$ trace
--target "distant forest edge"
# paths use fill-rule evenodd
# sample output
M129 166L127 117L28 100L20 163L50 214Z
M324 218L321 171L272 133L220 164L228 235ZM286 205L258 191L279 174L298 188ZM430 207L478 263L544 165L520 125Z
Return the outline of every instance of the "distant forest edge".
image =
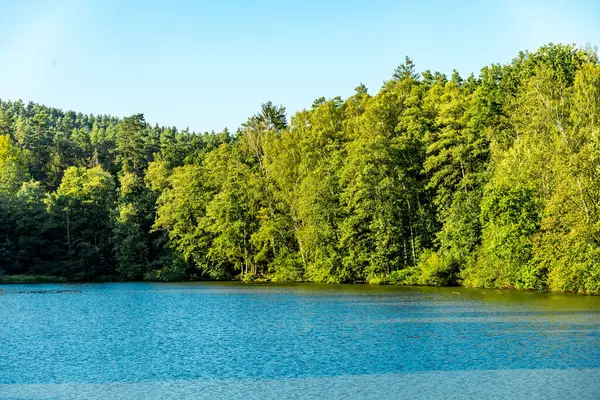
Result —
M361 83L347 100L320 98L288 120L283 107L267 103L235 132L200 133L146 124L143 114L122 118L88 115L17 101L0 101L0 280L58 277L66 281L223 279L332 282L356 282L531 289L586 293L600 293L600 65L595 49L549 44L532 53L522 52L509 64L484 67L478 77L417 71L408 56L375 96Z

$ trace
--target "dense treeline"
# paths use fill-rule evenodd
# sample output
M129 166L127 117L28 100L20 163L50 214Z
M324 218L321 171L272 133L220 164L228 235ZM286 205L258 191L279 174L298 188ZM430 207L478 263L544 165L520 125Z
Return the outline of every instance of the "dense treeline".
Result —
M600 293L600 66L595 51L562 45L547 45L534 53L522 52L509 64L484 67L477 78L416 71L410 58L396 68L392 77L373 97L361 83L350 98L317 99L310 108L298 112L288 121L283 107L267 103L232 136L229 132L198 134L167 127L149 126L141 114L122 119L78 114L21 102L0 102L0 274L44 274L76 279L243 279L268 278L281 281L356 282L503 287Z

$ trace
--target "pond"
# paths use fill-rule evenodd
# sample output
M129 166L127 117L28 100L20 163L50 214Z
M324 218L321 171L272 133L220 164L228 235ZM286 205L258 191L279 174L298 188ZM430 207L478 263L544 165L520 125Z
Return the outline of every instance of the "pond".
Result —
M455 288L424 288L360 285L198 283L109 283L81 284L0 285L0 399L68 399L91 398L114 399L255 399L318 398L330 399L467 398L600 398L600 297Z

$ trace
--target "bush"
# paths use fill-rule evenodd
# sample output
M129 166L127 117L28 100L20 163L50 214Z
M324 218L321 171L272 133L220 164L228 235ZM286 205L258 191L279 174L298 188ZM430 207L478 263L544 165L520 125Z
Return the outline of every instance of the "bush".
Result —
M404 269L392 271L389 276L389 282L392 284L403 285L407 285L411 286L419 284L419 278L420 272L418 268L414 267L410 267Z
M430 250L422 254L419 264L419 269L420 273L419 282L420 285L438 286L444 286L455 283L456 279L455 277L457 268L449 257L440 257L438 253Z
M388 277L381 275L374 275L376 276L371 276L368 278L368 282L369 284L378 285L384 285L388 283Z
M276 258L269 268L273 272L272 279L273 282L298 282L303 280L303 272L304 270L301 258L299 254L282 254Z

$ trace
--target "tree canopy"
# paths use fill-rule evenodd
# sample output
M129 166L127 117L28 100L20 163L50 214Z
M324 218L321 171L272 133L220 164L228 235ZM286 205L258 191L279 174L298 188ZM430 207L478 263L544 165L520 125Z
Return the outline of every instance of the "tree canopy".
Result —
M374 96L362 82L349 99L321 97L288 119L285 107L267 102L232 135L229 131L200 133L147 124L142 113L121 119L103 115L86 115L19 101L0 101L0 274L47 274L74 280L217 279L453 285L600 293L600 65L595 50L551 43L533 52L521 52L509 64L485 66L477 77L416 70L416 64L407 56Z

